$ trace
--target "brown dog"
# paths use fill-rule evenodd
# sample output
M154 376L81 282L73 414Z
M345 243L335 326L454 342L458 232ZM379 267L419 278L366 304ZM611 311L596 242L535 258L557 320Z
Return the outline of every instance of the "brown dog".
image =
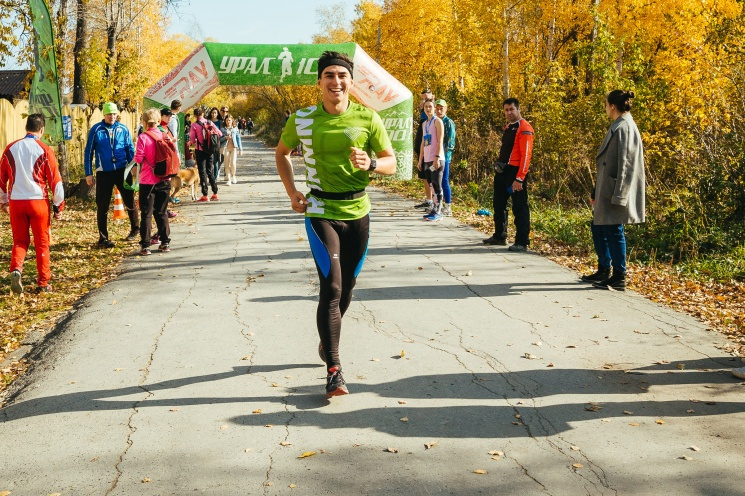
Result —
M179 171L177 176L172 177L170 181L171 187L170 196L173 200L180 190L185 187L190 187L192 201L197 199L196 193L196 189L200 182L198 170L196 166L188 168Z

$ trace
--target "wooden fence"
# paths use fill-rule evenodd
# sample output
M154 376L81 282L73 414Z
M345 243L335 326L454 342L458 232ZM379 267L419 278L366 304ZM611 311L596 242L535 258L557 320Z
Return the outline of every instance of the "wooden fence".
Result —
M84 178L84 153L88 132L93 125L103 120L103 115L100 109L81 108L65 105L62 111L63 115L72 116L72 140L65 141L69 176L62 179L74 183ZM9 143L25 136L25 124L28 113L28 102L24 100L18 101L14 107L8 100L0 99L0 150L4 150ZM127 126L134 139L134 132L138 126L138 116L133 112L121 111L121 123Z

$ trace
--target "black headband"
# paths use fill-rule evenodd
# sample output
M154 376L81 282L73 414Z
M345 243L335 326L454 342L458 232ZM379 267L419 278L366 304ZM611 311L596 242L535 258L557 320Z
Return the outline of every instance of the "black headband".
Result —
M322 61L319 60L318 67L318 79L320 79L324 69L330 66L341 66L346 68L353 77L353 70L352 65L348 62L342 59L334 58L329 59L325 59Z

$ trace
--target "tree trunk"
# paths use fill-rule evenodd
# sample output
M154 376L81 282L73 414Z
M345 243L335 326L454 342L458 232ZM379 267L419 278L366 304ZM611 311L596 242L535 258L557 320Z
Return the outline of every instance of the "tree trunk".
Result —
M598 34L599 16L598 12L600 0L591 0L591 7L593 14L593 28L591 32L591 55L588 69L586 75L586 84L585 95L591 95L594 85L594 70L596 57L595 50L595 44Z
M73 104L85 104L87 99L86 93L82 81L82 72L81 59L86 46L87 29L86 22L87 11L85 4L86 0L76 0L76 37L73 50L74 60L73 100Z
M116 65L117 54L116 49L116 22L114 22L108 26L106 30L107 34L107 54L108 58L107 63L106 73L108 80L112 82Z

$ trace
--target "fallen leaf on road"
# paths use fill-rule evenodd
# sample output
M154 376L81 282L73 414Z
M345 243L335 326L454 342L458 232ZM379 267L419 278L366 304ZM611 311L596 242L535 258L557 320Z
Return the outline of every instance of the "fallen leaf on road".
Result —
M700 448L694 445L693 445L689 447L689 449L696 452L700 451Z
M596 412L602 409L603 407L594 403L590 403L584 407L586 411Z
M685 411L687 412L685 413L691 414L695 413L695 410L689 409Z
M505 455L504 454L502 451L495 450L493 451L488 452L489 455L497 456L501 457Z
M609 419L601 419L601 422L611 422L611 420Z
M225 430L229 428L229 426L227 425L221 425L220 428L220 430Z
M288 446L292 445L292 443L285 441L283 441L279 443L282 446Z
M502 459L498 456L494 456L490 459L497 461L501 460Z
M402 357L402 359L405 355L405 350L401 350L400 357Z
M577 348L577 346L575 345L570 345L566 346L566 348Z
M274 387L282 387L277 383L272 383L271 386Z
M265 481L267 482L264 482L264 486L273 486L273 482L269 481Z
M262 412L262 410L261 409L257 409L251 412L254 414L261 414Z
M119 372L125 370L125 368L115 368L114 371Z
M465 275L466 276L472 276L472 271L469 270Z
M151 479L147 477L146 477L142 479L142 483L147 483L151 482Z
M250 358L250 356L248 355L244 356L240 359L244 361L251 359Z
M384 450L385 452L394 453L398 453L399 451L398 449L390 447L389 447Z
M549 367L554 367L554 366L553 362L551 362L546 366Z
M399 421L403 422L407 422L409 421L408 417L403 417L399 419L401 420Z
M638 334L642 334L647 335L650 333L648 332L643 332L638 330L634 330L633 332Z
M659 365L669 364L670 362L666 360L659 360L652 363Z
M292 489L297 488L297 485L293 483L294 484L290 484L288 487Z
M677 458L680 459L688 461L692 461L694 459L688 456L681 456Z
M539 342L533 342L532 345L537 346L542 346L542 342L538 341Z
M665 424L665 421L660 419L659 419L654 422L659 425Z
M298 455L299 460L301 458L305 458L313 456L317 454L317 452L313 451L307 451L309 452L305 452L299 456Z
M529 353L524 353L523 357L530 360L537 359L538 357Z
M432 448L438 444L438 443L436 440L435 442L427 443L424 444L425 450L431 449Z
M639 426L639 423L635 422L633 422L628 424L631 426Z
M685 368L685 364L681 363L679 363L675 366L680 370L684 370Z
M11 494L11 492L9 491L0 491L0 496L10 496Z
M574 446L570 446L570 449L573 451L580 451L580 448L576 446L572 445Z
M381 360L378 358L371 358L370 362L371 361L378 362Z
M583 466L581 463L574 463L573 465L572 463L572 468L576 469L580 469L584 467Z
M399 404L407 404L407 402L403 400L399 400L398 403Z
M172 408L168 411L174 412L178 412L180 409L177 407L173 407L175 408Z
M482 469L478 469L473 471L474 474L486 474L487 472L487 471Z
M415 341L411 339L406 339L404 340L403 341L403 342L408 343L415 343Z
M272 428L273 426L273 424L267 424L263 427L268 428Z
M419 266L421 267L418 267L418 270L423 270L423 267Z
M634 413L634 412L626 410L625 411L624 409L623 414L629 415L633 415Z

